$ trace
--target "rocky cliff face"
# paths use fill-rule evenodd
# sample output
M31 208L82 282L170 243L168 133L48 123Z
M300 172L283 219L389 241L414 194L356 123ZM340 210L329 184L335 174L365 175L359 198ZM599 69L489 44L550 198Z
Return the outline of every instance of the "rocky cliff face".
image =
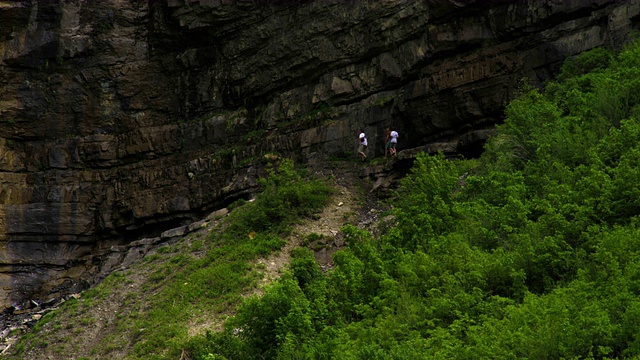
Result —
M393 126L401 133L400 149L444 141L458 143L458 151L483 138L484 130L499 122L501 111L523 77L537 86L549 78L564 58L598 46L620 47L628 40L630 32L639 26L640 5L635 1L456 1L450 0L354 2L332 1L278 2L255 0L114 0L104 1L72 0L0 1L0 256L0 306L8 306L13 301L78 288L99 273L111 248L163 230L200 217L204 213L251 191L266 159L284 155L304 162L325 156L353 155L356 132L361 128L368 134L371 156L383 152L383 128Z

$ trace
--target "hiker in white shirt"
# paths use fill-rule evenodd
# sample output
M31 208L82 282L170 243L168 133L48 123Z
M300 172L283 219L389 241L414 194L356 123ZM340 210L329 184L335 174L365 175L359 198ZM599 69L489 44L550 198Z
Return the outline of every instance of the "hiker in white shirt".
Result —
M361 155L362 161L365 161L367 157L365 153L367 146L367 139L365 133L361 130L358 139L359 143L358 148L358 153L360 157Z
M390 132L389 137L390 137L389 144L389 151L391 156L397 156L396 149L397 142L399 134L394 130Z

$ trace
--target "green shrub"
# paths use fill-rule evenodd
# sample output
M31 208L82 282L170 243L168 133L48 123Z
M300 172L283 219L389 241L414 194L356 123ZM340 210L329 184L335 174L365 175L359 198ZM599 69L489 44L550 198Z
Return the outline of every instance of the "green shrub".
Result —
M346 246L334 254L332 270L321 272L310 249L294 249L288 272L264 290L263 297L240 297L257 283L259 276L249 262L280 248L292 223L324 206L331 190L325 183L307 179L287 159L260 181L261 194L252 202L240 203L225 220L224 232L213 234L202 246L208 255L198 259L166 252L147 290L156 296L146 308L127 320L133 323L135 344L135 358L178 358L185 354L192 359L474 359L483 358L578 359L637 358L640 354L640 185L640 43L632 44L617 56L601 48L566 61L557 80L548 84L544 91L523 87L521 96L507 105L505 121L489 141L481 158L473 161L451 161L440 155L419 154L410 173L401 183L392 207L397 224L379 237L354 226L345 226L342 230ZM185 324L199 314L236 310L238 315L229 318L221 332L188 337ZM86 301L93 304L104 297L103 289L89 293ZM105 284L117 282L122 277L111 277Z
M264 300L251 299L232 323L252 330L236 338L227 331L214 342L218 348L242 349L245 358L267 357L284 359L435 358L467 359L486 358L632 358L640 353L637 322L640 317L640 306L636 295L640 289L640 261L636 261L638 232L640 165L639 87L640 47L637 43L616 56L600 48L567 61L557 81L549 83L544 91L523 87L521 96L507 106L505 122L487 143L484 155L474 162L454 163L441 156L420 155L398 190L393 212L398 224L378 239L354 226L343 229L347 247L334 255L334 268L325 275L318 270L309 251L301 249L292 262L291 272L265 294ZM294 193L283 196L295 204ZM234 352L221 351L226 357Z
M204 257L196 258L179 254L171 256L155 275L161 287L144 313L133 321L135 329L146 329L137 334L134 348L136 358L179 358L184 348L192 358L250 358L255 355L255 347L274 355L278 348L272 345L281 343L289 331L302 334L306 332L305 323L297 323L295 315L287 322L275 324L276 315L292 309L302 311L306 305L299 293L298 281L311 281L318 273L303 256L293 263L299 265L295 271L299 279L278 287L273 296L273 302L265 307L256 300L240 312L239 323L248 322L243 327L254 339L249 346L238 339L230 329L231 335L210 334L189 338L186 324L190 322L190 317L206 311L220 313L228 311L241 303L243 293L256 286L259 276L250 263L260 256L264 257L281 248L286 243L282 236L287 233L290 226L304 217L322 209L332 191L326 183L305 177L303 172L295 169L292 160L283 160L279 166L270 170L267 178L260 181L261 191L253 202L240 201L224 221L225 225L215 230L199 251L207 250ZM259 320L252 320L251 315L261 311L272 311L272 316ZM300 297L301 302L279 301L293 295ZM262 332L273 329L283 329L275 334ZM219 350L223 343L225 350Z
M327 184L319 180L305 180L299 170L295 170L292 160L284 159L277 169L270 169L268 177L260 180L260 195L254 202L246 204L230 214L229 227L225 230L229 236L245 235L251 231L260 232L273 232L286 231L288 225L300 218L311 214L324 206L332 190Z

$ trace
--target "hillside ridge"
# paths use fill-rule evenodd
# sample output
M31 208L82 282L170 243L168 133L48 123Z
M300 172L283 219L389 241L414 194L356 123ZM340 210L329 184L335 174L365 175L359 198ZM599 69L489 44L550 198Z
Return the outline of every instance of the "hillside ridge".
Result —
M205 218L186 227L187 231L183 236L170 238L167 234L163 243L159 241L133 262L118 267L107 281L124 281L118 286L112 287L113 291L102 295L97 303L78 314L63 304L68 300L84 303L83 293L67 294L56 302L47 304L46 308L34 307L28 311L3 316L2 349L0 353L3 359L31 358L36 359L58 359L81 358L100 348L105 339L115 336L128 343L129 347L109 349L109 358L126 358L132 350L134 334L117 327L117 318L135 316L134 311L143 311L148 301L143 290L153 273L153 269L146 264L145 259L153 256L167 246L178 246L189 249L196 241L205 241L210 232L214 231L228 213L228 209L224 208L215 211ZM377 193L371 191L374 182L365 175L370 164L352 160L343 160L319 162L309 168L310 175L329 182L334 189L334 194L322 211L294 225L284 247L268 256L259 259L252 265L262 273L258 286L245 293L242 297L261 296L264 288L279 277L286 270L291 258L291 250L300 246L306 246L314 251L319 266L326 272L332 267L331 255L344 246L341 230L342 226L349 224L375 232L381 216L389 207L381 201ZM220 331L226 317L233 315L233 311L215 312L201 314L189 327L189 336L195 336L210 331ZM38 337L44 341L40 346L30 346L25 353L16 354L15 346L21 337L32 332L37 321L48 314L52 319L37 327ZM185 231L173 229L164 233L175 234ZM81 323L82 333L78 333L78 328L74 323ZM203 256L203 252L194 252L193 256ZM60 350L61 345L66 351Z

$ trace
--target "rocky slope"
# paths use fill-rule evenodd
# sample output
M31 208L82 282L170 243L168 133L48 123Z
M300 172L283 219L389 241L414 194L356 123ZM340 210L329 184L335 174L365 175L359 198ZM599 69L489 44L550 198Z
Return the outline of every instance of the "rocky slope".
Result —
M137 241L119 250L128 253L117 267L117 285L97 290L105 296L94 297L87 292L71 294L60 299L28 306L0 319L0 359L79 359L86 358L115 359L142 358L134 349L141 339L134 326L140 307L147 308L167 285L164 281L158 285L153 279L162 263L168 262L178 254L195 260L209 252L194 244L210 243L211 233L219 232L230 210L223 208L211 213L203 219L187 226L167 230L160 238ZM251 267L260 274L255 286L248 287L242 297L261 296L268 285L277 280L289 266L292 249L303 246L313 250L318 263L325 272L333 267L332 254L344 247L346 240L340 229L347 223L375 234L385 230L394 219L393 215L382 216L390 207L379 201L377 192L370 192L372 183L361 174L370 164L353 161L334 160L322 163L310 170L314 178L322 179L335 190L324 209L294 224L284 246L268 256L257 259ZM189 319L184 325L192 336L210 331L222 331L225 319L235 313L235 306L224 310L211 308ZM173 267L175 275L186 270L179 267ZM386 162L390 167L398 159L390 158ZM182 358L193 358L183 349ZM104 283L115 284L112 278ZM77 304L69 306L68 300Z
M352 155L355 135L361 127L368 135L371 155L381 155L384 127L393 126L401 133L401 149L448 141L458 153L470 151L500 119L501 110L523 78L535 85L547 80L564 58L598 46L621 47L640 23L639 1L455 1L451 0L355 2L326 1L274 2L256 0L70 1L0 1L0 243L0 307L34 298L79 290L113 267L113 254L122 245L198 219L211 210L251 193L265 156L284 156L310 163L321 157Z

